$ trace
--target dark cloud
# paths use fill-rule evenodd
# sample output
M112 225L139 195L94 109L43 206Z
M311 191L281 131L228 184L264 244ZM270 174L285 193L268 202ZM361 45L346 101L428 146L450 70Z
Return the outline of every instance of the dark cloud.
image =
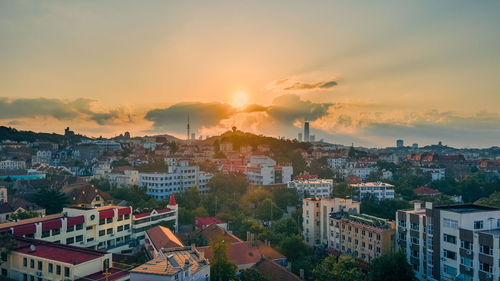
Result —
M330 103L314 103L307 100L303 100L297 95L288 94L280 96L273 100L272 106L269 107L268 111L269 115L281 121L286 123L293 124L297 120L301 121L306 120L313 121L324 116L328 114L328 109L334 104Z
M286 84L286 86L282 89L287 90L303 90L322 89L328 89L334 87L338 85L338 82L334 79L316 82L303 82L297 81L292 84L287 83L288 79L284 79L279 81L278 82L277 80L276 85L281 85L286 83Z
M121 118L124 113L123 109L112 110L105 112L96 112L91 109L91 104L97 101L94 100L82 98L72 101L68 101L59 99L37 98L31 98L11 99L3 97L0 97L0 119L32 118L41 117L51 117L60 120L70 120L78 118L88 119L96 122L97 124L102 125L110 124L111 122Z
M189 114L191 126L194 128L198 128L204 126L208 127L217 125L222 120L230 117L237 112L234 108L227 104L221 103L205 103L198 102L194 103L178 103L167 108L150 110L146 114L145 119L154 122L153 126L156 128L167 129L176 132L183 132L186 128L188 114Z

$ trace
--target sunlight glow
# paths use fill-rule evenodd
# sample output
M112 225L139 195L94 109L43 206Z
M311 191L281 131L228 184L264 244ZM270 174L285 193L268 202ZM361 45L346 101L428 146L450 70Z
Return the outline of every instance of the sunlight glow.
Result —
M232 105L235 107L240 108L245 106L248 102L248 97L246 93L242 91L238 91L233 94L232 101Z

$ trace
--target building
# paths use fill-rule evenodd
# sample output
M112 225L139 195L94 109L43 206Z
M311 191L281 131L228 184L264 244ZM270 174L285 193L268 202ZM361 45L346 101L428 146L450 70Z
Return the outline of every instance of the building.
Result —
M115 253L128 253L136 246L144 244L145 231L152 227L154 223L165 222L170 222L177 227L177 205L170 205L167 209L138 214L132 214L132 207L106 206L94 208L76 207L64 208L62 213L13 222L0 224L0 232L9 232L17 236L21 236L38 239L46 241L89 248L97 250Z
M339 169L343 167L347 162L347 158L345 157L336 157L332 158L328 158L327 161L329 167L333 169Z
M422 168L422 171L425 172L431 173L431 177L432 181L435 181L444 179L446 175L445 171L447 170L444 168Z
M359 200L362 200L365 196L370 195L374 196L377 200L395 199L395 195L394 186L390 184L381 182L369 182L365 183L351 184L350 186L358 190Z
M46 151L40 150L35 153L37 154L32 156L31 165L34 166L38 164L45 164L50 165L52 157L52 152L49 150Z
M162 256L147 262L129 271L131 281L154 281L158 280L167 281L206 281L210 280L210 266L208 260L204 257L203 253L199 251L194 247L185 247L181 248L170 249L160 252Z
M8 195L7 188L3 187L0 187L0 204L5 203L9 202L8 201Z
M106 192L104 192L96 188L90 183L74 183L74 184L63 186L62 191L68 199L68 201L71 206L88 207L88 208L104 206L112 197Z
M400 139L396 140L396 146L397 148L401 148L404 147L404 140Z
M178 248L183 248L184 246L182 243L169 228L158 225L146 231L145 238L145 247L150 257L155 258L159 257L161 255L160 253L163 249Z
M296 188L297 192L301 198L310 196L313 197L328 197L332 194L333 188L333 179L310 179L308 180L294 180L288 182L288 188Z
M26 169L26 163L25 161L17 160L3 160L5 161L0 161L0 169L11 170L17 170Z
M10 280L101 280L105 274L109 274L106 279L110 281L122 281L129 280L129 276L128 272L112 267L112 254L85 248L72 246L29 238L25 238L17 236L13 236L15 247L7 257L6 261L0 264L2 277L0 279L9 278Z
M328 227L330 214L342 211L352 214L358 214L360 206L359 202L352 201L352 199L317 197L315 198L307 198L303 199L303 231L302 235L306 243L311 246L327 245L328 241Z
M227 223L222 221L219 219L215 217L195 217L195 230L202 230L213 224L217 225L222 228L226 230L227 230Z
M344 212L330 213L330 218L328 244L328 249L335 254L340 254L340 253L352 255L356 259L367 263L371 263L372 259L384 254L392 252L395 247L395 223L388 220L364 214L357 215L349 214Z
M303 136L303 134L302 133L298 133L298 141L301 142L302 142Z
M45 209L41 207L34 203L28 201L21 198L17 198L13 199L11 198L10 202L0 203L0 222L5 222L11 219L11 217L14 213L21 212L31 211L36 213L40 216L44 216L46 211ZM0 192L1 195L1 189Z
M197 184L200 194L207 194L209 189L207 184L212 177L212 174L200 171L199 166L189 166L189 161L179 161L178 165L169 165L168 173L139 173L139 186L147 189L147 194L152 196L158 200L163 200L168 198L172 194L176 192L183 192L187 189Z
M283 266L271 260L264 258L253 267L264 276L267 280L280 281L299 281L303 280Z
M274 159L262 154L255 154L248 157L245 163L240 161L235 163L229 161L223 164L220 168L223 172L239 172L245 174L249 183L256 185L263 185L286 184L292 180L293 168L290 164L282 165L278 165Z
M470 204L440 206L436 207L427 202L424 207L419 203L415 204L412 210L398 210L396 215L397 219L397 247L406 253L408 261L414 270L419 280L499 280L500 270L499 264L500 256L499 240L500 236L500 209Z
M112 187L130 187L138 184L139 172L131 167L129 166L123 166L112 169L109 164L94 168L93 178L100 179L105 179L109 182Z
M413 190L414 194L418 196L427 196L431 197L438 196L441 194L440 192L434 189L430 188L426 186L421 186Z
M310 123L306 121L305 123L304 121L304 141L307 142L311 139L309 139L310 137L309 124Z

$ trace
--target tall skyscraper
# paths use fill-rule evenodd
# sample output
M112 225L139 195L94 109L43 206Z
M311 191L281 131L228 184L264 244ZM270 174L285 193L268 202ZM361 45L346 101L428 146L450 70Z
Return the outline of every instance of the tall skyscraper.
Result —
M301 142L302 142L302 135L303 137L302 133L298 133L298 141Z
M188 112L187 119L187 140L191 139L190 138L190 125L189 114Z
M396 147L398 148L402 148L404 145L404 141L400 139L396 140Z
M304 141L307 142L309 141L309 122L307 121L305 122L304 123Z

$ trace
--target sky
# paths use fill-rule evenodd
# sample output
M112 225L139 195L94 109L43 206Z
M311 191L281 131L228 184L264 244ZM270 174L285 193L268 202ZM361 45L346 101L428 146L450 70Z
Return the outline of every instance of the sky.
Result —
M0 1L0 124L26 130L63 133L65 126L85 135L111 137L128 131L134 136L168 133L185 139L188 113L193 132L204 137L221 133L234 126L243 131L279 137L296 138L306 120L311 122L311 134L328 142L376 147L395 146L395 139L404 139L407 144L433 144L438 142L457 147L487 147L499 144L500 134L500 16L500 1L424 0L420 1L124 1Z

